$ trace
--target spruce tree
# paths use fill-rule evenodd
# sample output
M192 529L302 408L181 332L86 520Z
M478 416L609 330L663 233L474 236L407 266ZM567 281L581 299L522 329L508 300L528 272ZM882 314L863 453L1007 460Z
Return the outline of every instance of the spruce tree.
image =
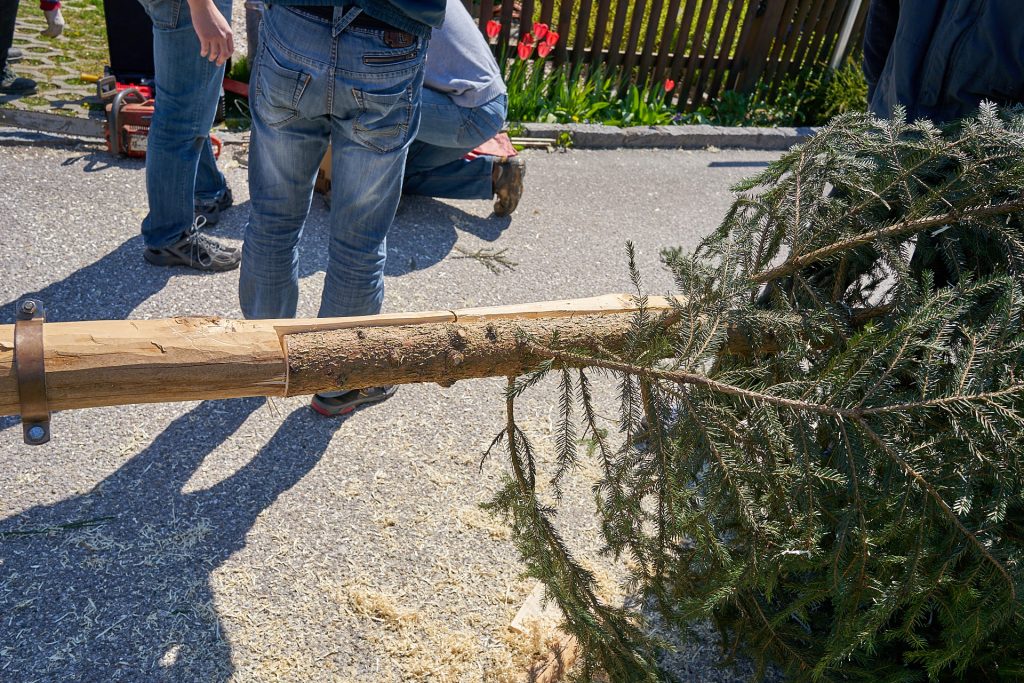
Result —
M494 442L508 450L511 474L489 507L508 521L528 572L543 582L581 644L583 679L603 669L613 681L655 681L662 677L638 613L598 600L593 577L571 553L553 523L558 508L542 503L536 484L544 476L558 485L587 457L599 458L602 474L594 492L605 543L614 557L629 558L635 591L680 630L709 617L720 628L727 651L745 651L762 667L773 661L796 681L1021 680L1024 676L1024 467L1024 230L1024 113L984 106L977 117L942 127L847 114L737 188L737 198L720 227L692 253L664 252L677 287L672 315L638 312L625 351L593 353L566 347L556 339L523 338L522 344L549 359L529 376L509 379L506 425ZM557 378L561 414L554 471L540 471L529 438L515 421L516 400L548 375ZM611 376L619 387L618 435L603 429L591 387L595 375ZM630 270L640 303L644 291L630 251Z

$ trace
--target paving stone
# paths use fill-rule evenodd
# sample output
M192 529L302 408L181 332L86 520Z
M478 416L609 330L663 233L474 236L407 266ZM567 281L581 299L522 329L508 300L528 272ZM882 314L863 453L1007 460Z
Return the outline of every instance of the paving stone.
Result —
M13 43L24 51L24 59L12 66L16 73L36 80L39 85L37 93L26 96L0 96L0 107L52 112L76 116L86 115L90 105L98 105L95 85L81 80L83 70L95 71L97 53L107 54L106 35L91 35L74 29L76 22L86 27L101 23L103 18L94 15L102 10L87 2L74 3L61 9L68 23L63 34L55 39L39 35L46 26L45 18L35 2L23 2L20 7Z

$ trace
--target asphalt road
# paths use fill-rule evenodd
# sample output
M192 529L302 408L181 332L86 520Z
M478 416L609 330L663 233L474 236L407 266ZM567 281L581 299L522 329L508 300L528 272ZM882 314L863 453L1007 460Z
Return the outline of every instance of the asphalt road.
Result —
M54 415L50 445L25 447L15 418L0 418L0 681L514 681L531 648L505 628L531 588L504 528L476 507L496 490L506 466L499 455L480 465L480 454L503 423L502 381L473 380L445 389L432 385L402 387L392 400L334 421L311 413L306 398L211 401L82 410ZM389 236L385 310L405 311L514 303L628 291L624 242L635 242L648 292L668 293L672 282L657 260L662 247L691 247L718 223L731 201L729 186L777 156L770 152L625 151L528 152L527 193L512 219L490 218L490 202L407 198ZM13 321L13 302L31 292L44 299L50 321L209 315L239 317L236 273L206 275L145 264L138 225L146 210L142 163L112 158L98 145L32 137L0 130L0 324ZM303 239L299 315L314 316L323 279L327 209L317 197ZM562 526L581 557L594 557L598 546L586 470L568 487ZM715 669L716 651L712 640L691 644L676 657L679 677L705 681L747 680L750 671ZM241 240L248 201L241 147L231 146L222 160L237 200L214 234ZM520 419L548 460L557 405L548 386L521 403ZM517 266L497 276L455 248L501 250Z

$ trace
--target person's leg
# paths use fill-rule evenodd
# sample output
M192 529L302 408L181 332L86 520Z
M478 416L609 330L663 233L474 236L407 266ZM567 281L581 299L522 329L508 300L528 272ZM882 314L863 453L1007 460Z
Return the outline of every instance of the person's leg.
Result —
M393 221L400 200L403 174L409 144L416 134L419 123L424 57L427 41L399 32L406 40L397 45L386 43L383 32L352 29L339 34L333 104L331 234L328 268L319 316L345 316L374 314L380 311L383 299L387 233Z
M36 90L37 84L34 80L17 76L9 66L8 57L12 47L17 12L19 4L18 0L0 0L0 94L25 95L30 94Z
M397 46L384 41L384 32L353 30L341 33L337 49L337 79L334 86L332 141L332 182L330 259L319 313L320 317L378 314L383 301L386 236L393 221L402 191L402 177L409 145L417 130L423 77L423 60L427 41L396 31L390 35L406 36ZM347 391L321 392L312 398L312 409L326 416L345 415L361 405L383 401L395 393L394 385Z
M197 203L208 203L215 202L223 196L227 190L227 186L225 178L218 168L209 137L207 136L200 153L197 170L194 197Z
M506 110L506 97L502 96L474 109L459 107L446 95L424 88L420 133L410 149L406 167L404 193L409 194L457 199L490 198L493 194L492 181L494 158L484 155L471 160L464 160L465 154L495 135L503 126Z
M17 12L19 4L19 0L0 0L0 73L2 73L6 67L7 61L7 54L13 42Z
M501 95L477 107L472 108L459 106L448 95L423 87L422 94L421 123L415 140L437 146L460 150L464 154L492 137L500 131L504 123L507 110L507 96Z
M197 171L194 198L194 211L198 221L201 215L203 226L213 226L219 223L221 212L233 205L233 195L227 184L224 176L218 169L210 140L207 138L200 155Z
M146 171L149 212L141 226L146 247L161 250L179 241L192 225L198 166L205 147L209 145L208 137L217 105L224 68L200 56L200 44L192 25L187 2L183 0L140 0L153 20L156 99L158 104L155 108L147 145ZM220 0L216 5L227 17L231 16L231 0Z
M253 121L249 164L250 218L246 227L239 287L241 309L246 318L285 318L295 316L298 296L298 242L310 206L317 169L326 151L330 132L327 104L329 60L331 41L330 24L303 19L287 8L275 4L264 13L261 29L259 54L255 62L251 82L254 95L252 107ZM302 50L302 63L293 59L294 50ZM292 45L294 49L286 51L283 45Z

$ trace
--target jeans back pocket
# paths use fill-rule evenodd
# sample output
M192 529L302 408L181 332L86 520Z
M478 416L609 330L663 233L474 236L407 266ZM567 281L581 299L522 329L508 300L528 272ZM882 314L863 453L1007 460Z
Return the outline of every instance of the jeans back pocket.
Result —
M261 46L254 76L256 86L253 108L265 124L272 126L280 126L298 117L298 105L304 91L310 81L311 76L298 70L283 66L274 56L270 49L269 40Z
M412 97L412 83L408 83L401 91L394 93L385 93L369 92L356 89L352 91L358 108L358 112L353 127L353 135L362 145L383 153L394 151L408 142L414 109Z

